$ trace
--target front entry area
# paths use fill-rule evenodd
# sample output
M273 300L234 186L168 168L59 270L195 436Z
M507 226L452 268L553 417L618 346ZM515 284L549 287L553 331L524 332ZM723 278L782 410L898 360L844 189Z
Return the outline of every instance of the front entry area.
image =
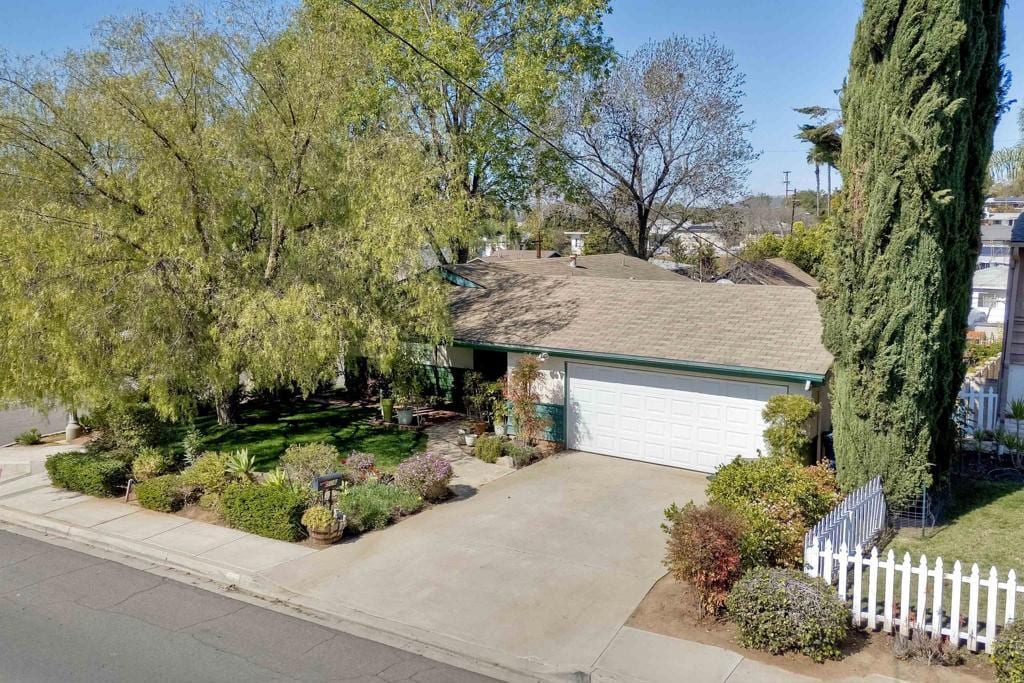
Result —
M773 395L787 392L787 386L664 372L634 370L621 367L568 363L567 419L568 448L706 472L710 472L739 455L753 457L764 450L762 432L765 426L760 414L766 402Z

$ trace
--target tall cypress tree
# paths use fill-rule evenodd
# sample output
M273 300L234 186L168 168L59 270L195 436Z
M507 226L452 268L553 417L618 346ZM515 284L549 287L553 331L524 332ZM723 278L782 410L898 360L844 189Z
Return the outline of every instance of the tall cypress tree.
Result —
M867 0L855 37L842 103L845 128L840 166L845 186L836 247L836 269L824 297L825 342L836 358L832 388L833 418L839 479L848 490L881 473L891 504L908 500L947 468L953 443L952 412L964 369L962 359L971 280L977 256L985 174L1004 87L1000 63L1003 39L1003 0Z

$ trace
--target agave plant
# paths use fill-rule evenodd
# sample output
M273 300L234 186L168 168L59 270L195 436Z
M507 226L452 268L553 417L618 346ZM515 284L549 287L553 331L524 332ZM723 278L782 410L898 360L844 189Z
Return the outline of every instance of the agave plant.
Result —
M225 464L226 471L237 478L252 481L255 479L255 457L248 452L248 450L243 448L229 455Z
M290 487L293 483L292 481L281 467L277 467L277 468L265 474L262 481L266 486L274 486L283 488Z

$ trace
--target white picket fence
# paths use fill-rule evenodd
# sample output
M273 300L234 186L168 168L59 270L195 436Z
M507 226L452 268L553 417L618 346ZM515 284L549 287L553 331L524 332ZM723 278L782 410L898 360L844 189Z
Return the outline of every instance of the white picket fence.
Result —
M991 385L977 386L965 382L962 386L958 396L966 405L971 418L971 425L974 430L995 430L998 424L998 392L996 387Z
M839 597L851 604L853 626L892 633L897 631L905 636L916 630L923 630L936 639L945 637L956 646L966 643L969 650L991 652L1000 629L1014 619L1018 594L1024 592L1024 586L1018 585L1015 571L1011 569L1003 580L994 566L983 579L976 563L966 575L959 560L947 571L941 558L936 558L932 567L923 554L915 566L908 552L899 563L892 549L880 560L877 547L873 547L869 556L865 556L859 544L851 551L845 543L836 548L827 540L821 545L814 538L805 550L805 568L810 576L823 578L828 584L836 586ZM967 591L967 609L962 612L963 592ZM948 584L948 606L945 602Z
M880 476L876 476L866 484L855 490L805 534L805 547L814 546L822 550L826 542L830 542L834 549L845 543L847 547L866 546L875 541L887 525L887 507ZM821 572L821 567L816 571Z

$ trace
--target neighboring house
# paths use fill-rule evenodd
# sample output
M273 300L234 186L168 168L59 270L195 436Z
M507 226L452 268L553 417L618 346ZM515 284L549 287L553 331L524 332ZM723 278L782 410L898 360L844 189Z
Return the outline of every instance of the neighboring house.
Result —
M568 448L708 472L738 456L754 457L763 449L761 412L770 396L789 393L808 396L824 406L810 430L815 437L829 428L826 382L833 359L821 342L821 323L814 291L803 287L737 287L697 283L636 259L609 255L580 257L578 268L570 269L561 258L542 265L473 263L446 268L452 279L451 304L454 338L452 345L437 349L435 362L452 368L478 370L488 379L499 379L515 366L523 354L542 354L541 411L551 419L547 438L565 442ZM546 272L557 261L564 276Z
M1005 312L1003 327L1002 358L999 376L999 390L998 405L1004 408L1009 400L1024 397L1024 276L1022 276L1022 250L1024 250L1024 221L1018 221L1012 232L1010 242L1010 262L1007 276Z
M971 312L969 323L972 327L985 324L1001 326L1005 318L1007 290L1010 268L1005 265L993 265L975 271L972 281L972 289Z
M765 260L750 262L738 262L721 276L720 281L725 280L731 283L738 284L769 285L804 287L817 290L820 283L812 276L788 260L781 258L771 258Z
M515 249L499 249L494 251L489 255L480 257L480 260L488 262L496 262L515 261L531 259L537 259L537 250ZM540 258L546 258L561 257L557 251L549 250L542 250L540 253Z
M1011 233L1020 215L1020 211L1010 212L992 212L986 209L981 222L981 246L977 264L980 269L992 265L1008 265L1010 260L1010 245Z
M716 254L720 256L729 254L728 239L719 226L713 223L697 224L688 221L683 224L683 228L678 229L669 241L675 241L684 248L693 248L709 243L714 245ZM677 222L662 218L654 221L650 227L649 243L655 242L663 237L669 232L676 228ZM658 250L660 255L669 253L668 242Z

